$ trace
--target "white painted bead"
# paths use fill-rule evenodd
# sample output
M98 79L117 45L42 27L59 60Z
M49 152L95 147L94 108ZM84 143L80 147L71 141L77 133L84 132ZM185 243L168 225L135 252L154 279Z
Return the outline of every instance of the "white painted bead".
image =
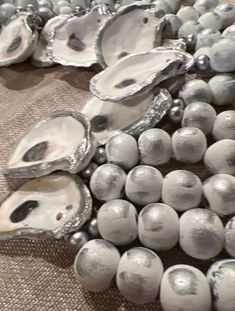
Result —
M172 248L176 245L178 241L179 231L179 219L177 214L173 208L168 205L160 203L155 203L148 205L142 209L139 215L138 222L138 233L139 239L144 246L158 251L163 251L168 250Z
M21 7L25 9L26 9L28 4L30 4L34 6L36 8L38 7L38 3L37 0L16 0L15 2L15 6L17 7Z
M234 38L235 40L235 24L234 24L230 26L223 31L222 36L224 38Z
M196 59L200 56L205 55L207 55L210 59L211 47L203 47L199 49L194 53L193 57L194 55L194 59Z
M178 38L185 38L189 35L191 34L195 34L195 35L199 33L203 30L203 27L196 21L188 21L182 25L179 29L178 34Z
M64 7L60 7L59 10L59 14L66 15L70 15L73 11L71 7L65 6Z
M38 2L38 6L41 7L45 7L51 9L53 9L53 5L52 5L51 1L45 0L39 0Z
M190 6L186 6L184 7L183 7L178 11L176 15L179 17L182 23L183 24L187 22L188 21L197 21L199 17L199 15L197 11L194 7Z
M210 61L211 67L214 71L219 72L225 73L228 72L233 72L235 69L235 56L234 52L235 48L235 39L231 38L224 38L214 44L211 48L211 56Z
M174 311L178 310L183 311L211 311L211 295L209 285L206 276L198 269L194 267L187 265L181 265L183 264L173 266L166 270L163 276L161 284L160 297L161 305L165 311Z
M174 156L177 161L184 163L196 163L200 161L202 159L207 148L207 140L205 135L200 129L193 127L185 127L178 130L173 134L172 139L172 147Z
M179 98L180 98L184 101L186 105L190 104L194 102L203 102L210 103L211 101L211 91L208 85L205 81L197 79L189 81L182 87L182 88L179 93Z
M135 204L141 206L146 205L151 203L155 203L159 201L161 195L162 183L163 179L162 175L160 171L153 167L145 165L140 165L132 169L128 174L126 179L125 190L126 195L129 200Z
M235 75L233 74L225 74L224 73L216 75L209 80L208 84L211 90L212 97L212 101L214 105L225 105L232 104L235 100L235 91L234 93L235 85Z
M204 27L202 28L208 29L206 28L211 28L219 30L222 28L222 20L220 16L217 13L213 12L208 12L204 14L198 19L198 22Z
M197 0L194 5L194 7L199 13L201 15L205 14L206 12L213 11L214 9L218 4L218 0Z
M80 250L75 258L74 269L77 278L80 284L85 288L90 291L99 292L103 291L107 289L111 286L114 276L115 276L120 259L120 255L117 249L109 242L104 240L98 239L93 239L84 245Z
M98 200L103 201L107 201L121 198L123 194L123 191L126 179L126 175L124 171L119 166L112 164L106 164L99 166L94 172L91 178L90 183L90 188L93 194Z
M215 308L218 311L234 311L234 299L235 277L235 259L226 259L215 262L208 271L207 276L212 292L212 296Z
M207 209L197 208L186 211L181 217L180 220L180 233L179 242L181 247L185 253L194 258L201 259L208 259L212 258L216 256L222 251L224 244L224 229L223 224L219 217L212 211Z
M214 12L218 14L221 17L222 21L222 28L224 29L232 25L235 21L235 5L232 3L224 3L222 4L221 4L216 7Z
M209 208L221 217L235 213L235 177L225 174L216 174L206 180L203 184L203 194L205 199L204 202L205 207Z
M134 248L130 249L123 254L120 261L117 272L116 279L117 286L122 295L129 301L140 304L151 302L157 297L161 280L163 273L163 265L160 258L156 254L150 250L145 248L139 247Z
M227 223L225 227L225 248L227 252L231 257L235 258L235 216L233 216ZM235 196L234 199L235 201Z
M193 173L189 171L183 170L176 170L171 172L166 175L163 181L162 192L162 201L166 204L172 207L176 210L180 212L185 211L189 209L197 207L200 204L202 192L202 185L200 179Z
M202 30L197 36L196 50L197 50L203 47L211 47L214 43L218 42L221 38L221 33L217 30L212 28L209 28Z
M110 138L106 144L105 148L108 161L108 162L119 165L120 166L124 169L127 170L132 168L137 164L139 160L139 156L137 144L136 139L132 136L124 133L120 133Z
M228 110L219 114L216 119L214 123L213 129L212 133L214 138L216 141L224 139L231 139L235 140L235 110Z
M132 242L136 239L138 231L137 222L137 212L134 206L130 202L123 200L112 200L102 205L98 212L97 216L98 226L99 232L103 239L107 240L116 245L124 245L128 244Z
M200 102L196 102L191 104L190 104L185 108L183 117L182 122L182 127L194 127L198 128L206 135L210 134L212 130L216 117L216 112L214 108L210 105L206 103Z
M226 174L235 175L235 163L234 159L235 151L235 141L231 139L224 139L215 143L208 148L205 154L204 158L204 162L206 167L212 175L213 174Z
M0 23L4 23L8 21L14 14L16 10L16 8L13 4L7 3L3 3L5 4L0 5Z
M150 129L148 130L143 132L140 136L138 140L138 145L140 153L141 161L145 164L154 166L158 166L166 163L170 160L172 152L170 135L165 131L161 129Z

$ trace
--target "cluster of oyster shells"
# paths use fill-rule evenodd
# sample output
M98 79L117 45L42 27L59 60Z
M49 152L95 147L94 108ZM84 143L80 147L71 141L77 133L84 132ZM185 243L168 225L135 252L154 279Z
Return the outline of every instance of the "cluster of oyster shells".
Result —
M79 229L91 216L92 202L89 190L80 178L76 175L86 167L94 155L97 146L103 144L120 130L133 135L138 135L147 129L156 126L171 107L172 99L168 90L162 87L162 82L176 80L186 74L194 64L193 57L185 51L183 41L169 40L163 43L162 34L166 21L164 16L155 3L149 4L140 2L119 8L115 14L103 9L105 4L98 4L83 15L57 16L48 21L40 33L37 27L32 28L32 13L21 13L17 15L4 26L0 34L0 67L23 61L31 55L34 64L42 66L50 66L54 63L83 67L99 64L103 70L94 76L90 81L91 99L85 104L80 113L70 111L53 113L41 120L26 133L13 152L6 167L5 174L10 177L19 178L37 178L28 182L4 200L0 208L0 239L15 237L52 237L59 238ZM174 1L177 8L180 4L180 0Z

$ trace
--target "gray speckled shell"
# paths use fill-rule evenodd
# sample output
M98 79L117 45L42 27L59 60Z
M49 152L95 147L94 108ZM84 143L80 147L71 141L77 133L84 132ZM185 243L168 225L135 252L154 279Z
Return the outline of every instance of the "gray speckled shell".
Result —
M26 224L27 220L22 222L22 227L15 230L9 231L1 231L1 221L4 221L4 219L1 215L0 226L0 239L21 238L39 239L52 238L60 238L66 236L71 232L79 230L86 221L90 218L92 210L92 199L89 190L83 182L78 176L67 173L58 173L56 174L48 175L35 180L30 181L26 183L17 190L8 196L1 204L0 208L3 208L4 203L15 193L22 188L29 187L29 189L26 193L26 198L30 193L30 191L33 191L33 187L37 188L37 193L36 197L37 201L40 194L42 195L41 202L47 197L49 191L48 186L44 187L40 183L45 181L45 184L49 178L51 183L53 181L53 177L58 178L56 177L65 176L71 179L75 184L81 196L79 204L78 210L75 215L70 217L65 223L62 219L61 225L55 229L50 230L46 229L40 229L39 225L40 221L40 215L39 213L38 223L36 227L31 226ZM49 213L47 217L54 217L53 213ZM51 191L50 196L51 198L52 193ZM67 207L70 202L68 202ZM50 206L47 207L50 209ZM34 216L37 217L37 214Z
M87 117L77 112L70 112L66 111L62 112L58 111L51 114L44 118L31 128L28 132L22 139L25 139L30 132L35 129L39 127L49 121L61 117L70 117L81 123L84 128L84 137L80 145L77 147L75 152L69 156L56 159L52 161L30 161L28 166L16 167L10 167L9 162L6 166L4 174L11 177L23 178L38 177L48 174L56 170L63 170L68 171L71 173L76 173L82 170L89 162L93 156L96 150L96 146L93 135L91 134L91 130L89 121ZM21 140L16 147L12 154L11 159L17 151L18 146L20 146ZM28 150L24 151L27 152Z

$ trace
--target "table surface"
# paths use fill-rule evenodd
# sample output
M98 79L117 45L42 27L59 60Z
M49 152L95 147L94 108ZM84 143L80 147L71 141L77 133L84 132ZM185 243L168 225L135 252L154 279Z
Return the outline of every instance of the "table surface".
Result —
M159 301L142 306L138 306L127 302L118 292L114 286L104 293L90 293L83 289L75 279L72 266L74 259L73 254L69 252L63 240L52 241L9 240L11 241L0 241L0 311L50 311L54 310L69 311L81 310L86 311L110 311L115 310L122 311L131 310L162 311ZM0 69L0 200L4 198L9 192L19 186L23 181L11 180L6 180L2 173L4 165L7 161L12 149L27 129L42 117L53 111L60 110L77 110L86 102L90 95L89 90L89 80L93 75L93 71L57 66L47 69L38 69L26 63ZM205 273L213 261L199 261L185 255L177 246L176 249L160 254L166 268L174 264L190 264L199 268ZM195 172L200 178L205 179L206 173L202 164L192 166L179 164L173 162L162 168L163 175L174 169L184 168ZM225 254L220 254L219 258L224 258Z

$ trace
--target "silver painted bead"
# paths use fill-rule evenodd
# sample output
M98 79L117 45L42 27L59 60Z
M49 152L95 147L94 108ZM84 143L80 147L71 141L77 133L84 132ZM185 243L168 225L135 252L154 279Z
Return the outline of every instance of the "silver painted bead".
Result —
M234 93L235 85L235 75L233 74L226 74L222 73L224 74L219 74L213 77L209 80L208 84L211 90L212 98L212 103L216 105L225 105L232 104L235 100L235 91Z
M218 14L221 17L222 21L222 28L224 29L232 25L235 21L235 5L232 3L223 3L225 4L221 4L216 7L214 12Z
M205 81L197 79L190 81L186 83L180 91L179 94L179 98L182 98L186 105L190 104L194 102L203 102L210 103L211 101L211 91L208 85Z
M98 225L97 222L97 218L94 218L90 220L88 224L87 229L88 232L90 237L93 238L93 239L98 237L99 235Z
M189 35L193 34L196 35L202 31L203 29L203 27L196 21L188 21L182 25L179 29L178 34L178 38L185 38Z
M96 163L92 162L90 162L88 166L82 171L82 177L85 179L89 180L93 174L94 172L98 167L98 165Z
M83 287L89 291L100 292L104 291L110 287L115 276L118 266L120 259L120 255L118 251L110 242L100 239L93 239L84 245L80 250L75 258L74 267L75 274L79 282Z
M235 216L233 216L227 223L225 227L225 248L227 252L231 257L235 258Z
M98 212L97 217L98 227L100 234L102 238L109 241L115 245L126 245L132 242L136 239L138 233L137 220L137 212L135 207L129 202L125 200L112 200L102 205Z
M161 304L164 310L171 311L181 310L188 311L211 311L211 295L209 285L206 277L201 271L194 267L187 265L181 265L183 264L173 266L166 270L163 276L161 284L160 298Z
M148 165L157 166L167 163L170 160L172 152L171 143L171 139L168 133L161 129L150 129L148 130L143 132L140 136L138 140L138 145L140 153L141 160L144 164Z
M210 59L207 55L203 54L205 55L201 55L196 58L195 59L195 68L201 72L207 72L209 73L211 69L210 64Z
M16 8L13 4L7 3L2 3L4 4L0 5L0 23L4 23L8 21L14 14L16 12Z
M224 139L230 139L235 140L235 111L233 110L227 110L229 111L225 111L219 114L218 115L215 121L213 128L212 134L214 138L216 141Z
M189 105L185 108L183 117L182 122L182 127L194 127L198 128L206 135L210 134L212 130L216 117L216 112L214 108L210 105L206 103L200 102L196 102Z
M130 249L123 254L120 261L117 272L116 279L116 283L119 290L124 297L129 301L139 304L143 304L148 302L152 302L157 297L163 272L163 265L161 259L152 251L148 249L140 247L136 247Z
M201 259L208 259L213 258L219 254L222 250L224 245L224 229L223 224L219 217L212 211L207 209L197 208L186 211L181 217L180 220L180 235L179 242L181 247L185 253L194 258Z
M95 154L94 159L95 162L100 165L105 164L107 162L107 158L105 149L102 147L98 147Z
M186 41L187 49L190 50L190 51L195 49L196 44L197 40L197 36L194 34L190 34L188 35L187 35L186 39L185 37Z
M175 98L172 102L172 107L180 107L181 109L185 109L185 104L182 99L178 98L176 100Z
M75 254L89 241L89 237L87 233L83 231L79 231L77 232L76 232L71 235L70 236L67 243L70 250Z
M162 191L162 201L166 204L172 207L177 211L181 212L193 208L197 207L200 203L202 194L202 185L200 179L196 175L189 171L183 170L176 170L167 174L163 180Z
M138 222L138 235L141 242L144 246L158 251L163 251L168 250L174 247L178 241L179 229L179 219L177 214L173 208L165 204L159 203L154 203L149 205L148 205L142 209L139 215Z
M222 20L220 16L217 13L213 12L208 12L204 14L198 19L198 21L205 29L207 28L211 28L219 30L222 28Z
M207 140L205 135L200 129L193 127L185 127L178 130L173 134L172 139L172 147L174 156L177 161L184 163L196 163L200 161L203 157L207 147Z
M222 217L228 215L235 214L235 177L225 174L216 174L206 180L203 184L203 190L204 200L203 200L205 207L206 207L214 211L218 215Z
M204 47L209 47L213 45L214 43L218 42L221 38L221 33L217 30L212 28L208 28L203 30L197 35L196 51L197 49Z
M235 49L235 40L232 38L224 38L214 44L211 48L211 57L210 59L211 67L214 71L224 73L229 72L233 72L235 69L235 55L233 52Z
M173 107L168 111L168 118L170 122L176 124L181 122L184 112L184 111L181 107L177 106Z
M229 139L224 139L215 143L208 148L205 154L204 158L204 162L206 167L211 174L226 174L235 175L235 163L234 159L235 151L235 140Z
M38 12L39 16L43 19L44 22L46 22L54 16L54 14L49 8L45 7L39 7Z
M39 0L38 3L39 9L41 7L45 7L51 10L53 9L53 5L52 5L51 1L47 0Z
M201 48L196 51L195 52L193 56L194 56L194 60L198 58L199 56L203 56L204 59L204 55L208 56L209 60L210 58L211 48L209 47L204 47L202 48Z
M126 179L125 190L126 195L128 199L132 202L137 205L143 206L152 203L158 202L160 198L163 178L159 170L153 167L145 165L140 165L132 169L128 174Z
M199 17L199 15L197 11L194 7L190 6L184 6L178 11L176 15L179 17L182 23L183 24L189 21L197 21Z
M121 198L123 195L123 191L126 179L126 175L122 168L116 165L112 164L103 164L96 169L92 176L90 180L90 188L93 194L98 200L103 201L108 201Z

